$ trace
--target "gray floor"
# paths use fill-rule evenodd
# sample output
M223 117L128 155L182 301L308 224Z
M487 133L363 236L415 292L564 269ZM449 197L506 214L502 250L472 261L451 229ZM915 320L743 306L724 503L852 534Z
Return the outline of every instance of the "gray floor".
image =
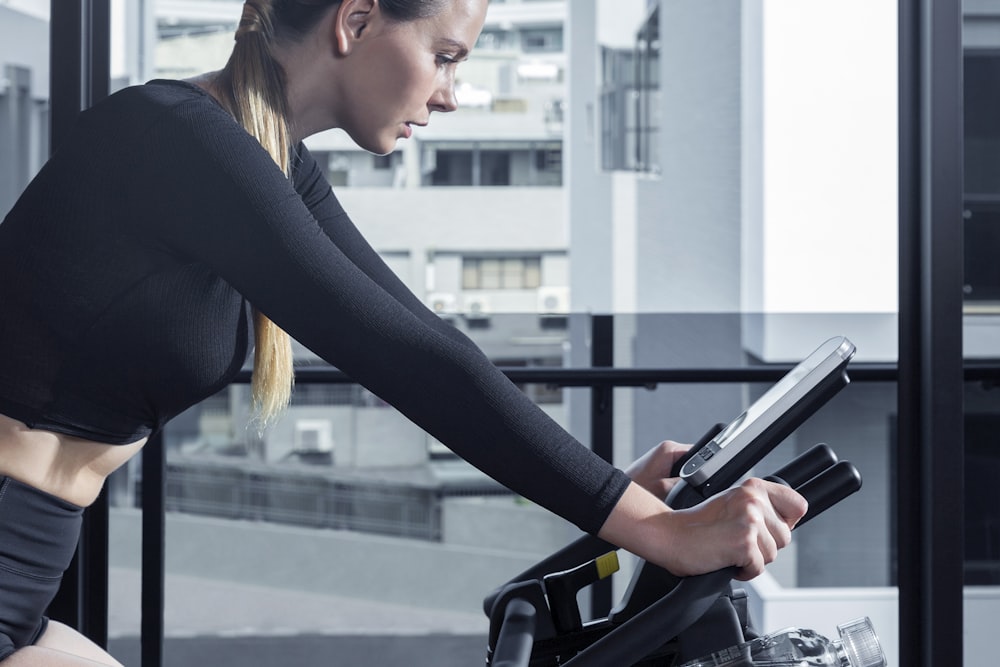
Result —
M164 666L236 665L271 666L406 665L416 667L463 667L484 665L487 627L486 616L408 607L183 576L169 575L166 582ZM111 568L109 632L111 652L128 667L139 667L140 583L138 571L122 568Z

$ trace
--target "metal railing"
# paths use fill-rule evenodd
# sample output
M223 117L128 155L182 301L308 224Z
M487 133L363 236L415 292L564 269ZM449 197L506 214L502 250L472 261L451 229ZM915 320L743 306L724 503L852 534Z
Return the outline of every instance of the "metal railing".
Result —
M613 340L611 316L594 316L593 321L591 368L519 368L501 369L512 381L523 384L540 383L565 387L590 388L592 448L610 461L613 446L612 427L614 420L613 390L620 387L638 387L651 389L663 384L709 383L728 384L774 382L791 368L790 364L724 368L639 368L623 369L611 367ZM165 559L165 513L175 501L169 499L166 491L170 480L170 467L166 460L162 437L156 435L144 448L142 463L142 531L141 655L143 667L158 667L163 664ZM67 590L76 591L78 599L71 607L79 610L78 618L88 620L84 628L94 640L107 645L107 521L108 505L105 499L88 510L90 526L82 540L80 564L67 574ZM896 382L896 364L855 363L851 367L851 379L856 382ZM336 369L307 368L300 370L296 383L350 384L353 380ZM1000 367L996 363L970 364L965 370L966 381L1000 382ZM611 587L607 585L595 589L592 599L593 612L597 614L611 606ZM318 489L300 489L285 489L301 501L305 494L320 493ZM249 382L249 374L243 374L237 381ZM252 495L253 488L242 489ZM309 502L319 502L314 495Z
M241 460L213 461L197 458L179 460L167 459L165 510L228 519L258 521L434 541L441 541L443 536L442 504L448 497L510 495L500 484L479 483L459 486L413 483L409 481L379 480L336 475L329 465L312 465L305 469L278 469Z
M336 510L337 498L345 499L333 485L303 484L301 480L255 480L250 474L224 484L202 479L207 486L167 494L168 487L179 482L182 474L189 483L193 477L167 461L162 435L154 435L142 452L142 573L140 641L143 667L160 667L163 663L165 563L165 512L172 510L190 510L240 514L239 518L305 521L310 525L398 531L401 518L380 516L378 505L394 502L385 496L363 499L369 508L357 516ZM500 368L510 380L519 384L542 384L590 389L591 448L610 462L613 448L614 389L626 387L653 389L660 385L693 384L739 384L776 382L793 364L775 364L721 368L613 368L614 316L600 315L591 317L591 366L586 368ZM104 494L89 510L78 556L68 574L52 617L75 623L97 643L107 646L108 501ZM434 531L440 529L440 516L435 524L431 500L408 497L403 500L425 514L402 521L411 525L413 537L434 540ZM854 382L896 382L899 373L894 363L853 363L849 374ZM333 368L302 368L297 373L297 384L354 384L349 376ZM965 380L1000 383L1000 365L993 363L971 363L964 370ZM593 616L599 616L612 606L611 582L594 588L591 600ZM262 493L278 498L278 502L260 503ZM235 381L249 383L250 373L242 373ZM224 487L227 498L210 497ZM199 476L212 475L201 467Z
M661 384L774 382L791 368L790 364L727 368L652 368L618 369L611 367L613 351L613 316L593 316L592 322L591 368L504 368L505 374L514 382L590 388L592 448L607 459L611 459L614 414L613 389L620 387L643 387L652 389ZM156 435L146 446L142 456L142 502L143 512L141 620L141 652L143 667L158 667L163 664L165 513L177 502L166 495L170 468L165 456L162 438ZM87 511L90 528L85 531L80 552L86 560L67 575L70 590L79 590L79 617L89 619L86 627L97 643L107 643L106 620L102 624L95 619L107 619L107 502L102 502ZM897 375L895 364L855 363L851 368L851 379L856 382L895 382ZM336 369L305 368L299 372L297 383L348 384L353 380ZM321 488L294 489L271 487L271 492L293 494L285 497L286 502L299 503L309 494L308 503L325 502L330 498ZM993 364L975 364L965 370L967 380L987 381L1000 379L1000 368ZM611 587L595 589L592 601L595 613L611 607ZM230 492L246 491L246 507L252 507L253 483L248 479L248 485L228 485ZM320 508L315 516L323 516L323 521L336 520L337 513ZM237 380L248 383L250 374L243 374ZM226 506L230 512L241 503ZM367 518L378 519L376 511ZM433 531L433 521L425 524ZM103 626L105 634L96 634Z

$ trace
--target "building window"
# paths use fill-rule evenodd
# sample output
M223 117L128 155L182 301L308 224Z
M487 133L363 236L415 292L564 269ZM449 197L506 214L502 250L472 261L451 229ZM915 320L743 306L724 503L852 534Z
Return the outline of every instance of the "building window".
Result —
M473 152L469 150L442 150L438 149L435 156L435 167L431 175L431 184L437 186L467 186L474 185L473 170Z
M511 184L511 155L509 151L495 150L482 150L480 154L480 180L479 185L486 186L507 186Z
M542 149L535 152L536 169L540 172L547 173L561 173L562 169L562 148L551 150Z
M513 142L474 142L430 144L425 144L423 161L430 167L426 183L433 186L506 186L529 187L560 187L562 183L562 145L560 141L517 141Z
M462 278L462 287L466 290L537 289L541 283L541 257L463 257Z
M509 31L486 28L481 33L476 45L476 51L490 50L499 51L509 51L514 49L514 44L513 33Z
M521 42L522 50L527 53L555 52L559 52L563 51L563 33L561 28L540 28L538 29L526 29L521 31Z
M361 390L353 385L300 383L296 385L292 394L290 403L294 406L317 406L350 405L358 404L357 395Z
M656 8L638 32L635 49L629 50L603 49L602 54L602 85L601 99L602 165L605 170L622 170L658 173L661 166L658 153L659 109L660 94L659 85L659 59L660 55L658 13Z
M389 154L385 155L373 155L372 157L374 170L382 171L391 169L393 165L393 154Z

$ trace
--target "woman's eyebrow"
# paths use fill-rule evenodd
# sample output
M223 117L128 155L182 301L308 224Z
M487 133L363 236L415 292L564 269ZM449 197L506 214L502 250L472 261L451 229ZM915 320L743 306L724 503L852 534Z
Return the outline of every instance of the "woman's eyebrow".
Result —
M439 44L455 51L455 55L459 58L465 58L469 53L469 49L463 42L449 38L442 38L438 40Z

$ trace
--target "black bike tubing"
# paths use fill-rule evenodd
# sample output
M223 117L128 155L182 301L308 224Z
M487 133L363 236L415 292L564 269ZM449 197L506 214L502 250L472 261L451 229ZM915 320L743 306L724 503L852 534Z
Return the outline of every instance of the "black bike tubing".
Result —
M632 665L649 655L650 651L668 639L682 632L703 616L719 597L720 592L732 580L737 568L731 567L683 579L670 593L651 605L624 624L606 635L565 663L566 667L607 667L611 665ZM664 628L670 628L669 638L664 635Z
M492 667L529 667L535 637L537 612L534 606L525 600L515 599L510 601L505 610L504 620L496 646L496 650L491 663Z
M584 535L514 577L502 586L496 589L484 599L483 608L488 616L498 595L508 585L520 582L535 580L541 580L545 575L574 567L612 551L616 551L618 547L595 536L589 535Z

